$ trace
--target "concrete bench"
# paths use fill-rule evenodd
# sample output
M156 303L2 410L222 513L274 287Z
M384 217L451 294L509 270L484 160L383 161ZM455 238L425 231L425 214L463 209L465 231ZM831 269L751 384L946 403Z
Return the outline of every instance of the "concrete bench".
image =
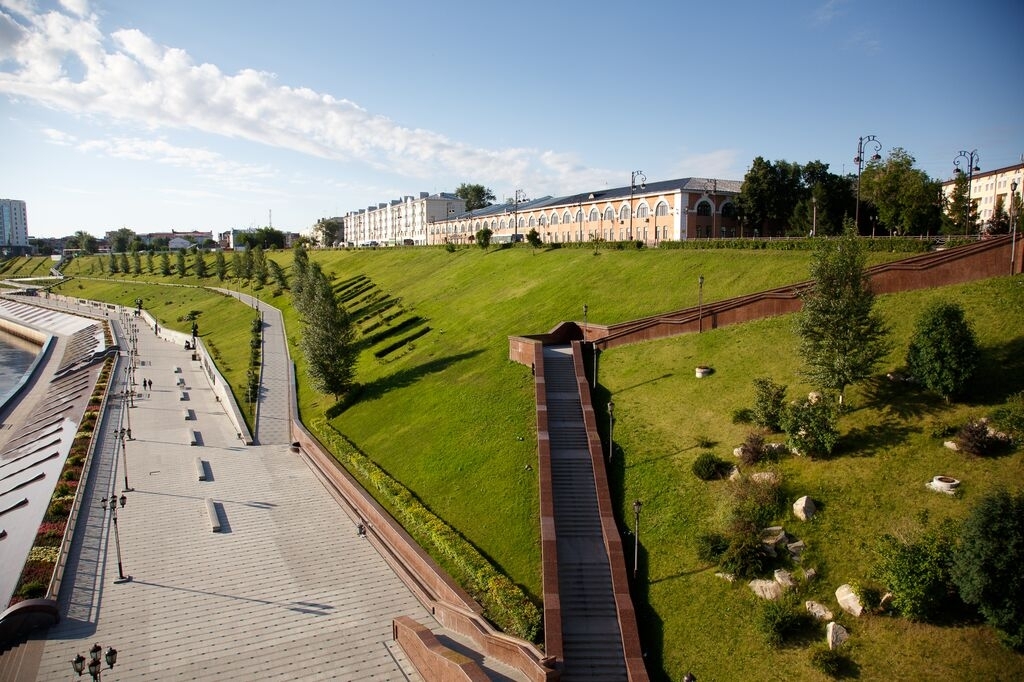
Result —
M186 385L186 383L184 377L179 377L177 381L177 385L182 388L184 389Z
M217 507L217 505L212 498L206 498L205 502L212 532L220 532L222 527Z
M198 457L195 460L195 465L198 476L198 481L207 481L207 476L205 464L202 458Z
M173 371L175 372L173 373L181 373L182 371L180 366L175 366Z
M185 401L189 400L189 396L187 392L188 391L181 391L180 394L179 400L181 401Z
M186 408L184 411L184 419L187 421L192 420L192 412L190 409Z
M201 437L198 431L191 429L187 429L187 439L190 446L196 446L200 445L201 441Z

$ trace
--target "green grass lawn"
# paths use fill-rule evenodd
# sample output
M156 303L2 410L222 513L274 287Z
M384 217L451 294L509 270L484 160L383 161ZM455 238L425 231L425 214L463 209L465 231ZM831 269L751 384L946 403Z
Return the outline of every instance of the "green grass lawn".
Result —
M704 300L709 302L807 279L808 253L792 251L606 251L506 249L396 249L310 253L334 279L367 337L407 323L395 336L365 346L358 363L357 380L364 386L361 399L330 423L535 596L541 594L533 384L529 369L509 361L507 336L545 332L563 320L581 320L587 303L590 322L604 325L697 304L697 277L704 274ZM731 411L753 402L752 378L766 374L789 386L791 398L811 389L801 381L790 316L606 351L594 405L616 400L618 456L611 470L614 499L631 527L633 499L643 499L641 563L642 572L641 625L655 678L679 679L690 669L701 679L816 679L804 646L768 650L752 627L757 604L745 586L727 584L695 561L695 535L721 526L728 512L726 482L701 483L689 471L701 437L716 442L713 451L727 458L749 429L731 422ZM1020 453L993 460L970 461L941 447L931 432L985 412L1023 385L1024 287L1018 278L881 298L878 305L894 328L895 348L880 371L900 366L917 310L933 297L964 302L988 358L970 404L950 405L879 382L847 391L852 411L844 417L840 452L827 462L788 458L778 463L789 500L806 493L822 503L822 513L807 525L785 518L787 529L808 543L808 559L822 575L809 594L831 603L836 585L866 577L874 538L895 529L913 529L926 509L933 523L946 516L963 516L974 499L995 485L1019 486L1023 467ZM972 623L938 627L879 616L857 620L842 618L853 634L851 653L863 679L950 677L977 679L1020 676L1021 658L1002 649L989 629ZM335 403L309 390L297 344L300 326L286 294L274 297L269 286L262 297L283 309L299 376L299 406L307 424ZM134 300L135 289L114 282L147 279L178 284L199 284L195 277L115 275L107 295ZM939 472L963 479L963 497L950 498L926 491L924 483ZM73 260L66 273L99 276L96 259ZM693 366L707 363L717 370L709 379L695 380ZM388 344L414 332L419 336L380 357ZM193 304L182 302L163 311L176 317ZM199 323L205 337L214 316L205 312ZM894 254L870 254L869 263L895 258ZM160 315L163 289L151 294ZM288 252L269 255L290 266Z

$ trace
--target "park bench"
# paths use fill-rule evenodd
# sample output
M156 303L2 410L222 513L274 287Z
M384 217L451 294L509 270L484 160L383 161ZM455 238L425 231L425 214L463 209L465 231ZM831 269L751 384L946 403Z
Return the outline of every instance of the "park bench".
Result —
M220 532L222 527L217 507L217 505L212 498L206 498L205 501L207 511L211 527L212 532Z

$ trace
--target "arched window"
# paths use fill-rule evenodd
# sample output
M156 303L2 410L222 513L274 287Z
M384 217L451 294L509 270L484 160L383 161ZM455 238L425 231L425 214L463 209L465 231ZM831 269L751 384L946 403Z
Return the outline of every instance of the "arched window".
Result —
M668 216L668 204L665 202L659 202L655 210L655 216Z
M637 218L644 218L648 217L648 206L645 204L641 204L637 209Z
M518 222L518 227L520 228L524 227L524 221L525 219L523 217L519 217Z
M605 209L604 218L609 221L614 220L615 216L614 210L610 205Z
M571 217L569 212L565 211L563 214L562 218L562 222L565 223L570 223L571 221Z
M528 225L527 226L531 228L535 227L535 221L533 216L530 216L528 221Z
M578 210L576 214L575 221L578 223L582 223L583 219L583 214L582 209Z
M698 216L711 216L711 204L706 201L702 201L697 205L696 212Z
M558 225L559 223L559 217L557 213L553 212L551 216L551 225Z
M628 206L624 205L620 208L619 215L620 220L628 220L630 216L630 210Z
M546 225L547 217L543 215L541 215L539 219L539 223L540 227L544 227Z
M506 228L506 224L504 219L501 219L499 223L499 228L500 230L504 230Z
M599 220L599 211L596 207L591 209L588 220L594 222Z

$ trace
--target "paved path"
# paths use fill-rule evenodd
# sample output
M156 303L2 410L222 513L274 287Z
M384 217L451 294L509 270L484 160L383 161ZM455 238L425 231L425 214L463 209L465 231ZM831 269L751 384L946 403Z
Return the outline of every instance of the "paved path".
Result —
M154 387L135 400L135 408L123 408L115 398L103 418L96 463L92 472L60 602L64 619L35 646L41 649L35 678L23 667L18 679L65 680L72 674L70 660L96 643L119 649L118 666L107 675L112 680L419 679L392 638L391 619L406 614L433 628L438 626L368 542L357 536L354 522L335 502L300 458L288 452L287 438L268 425L287 416L272 409L268 390L259 446L241 447L229 419L216 401L199 365L180 346L158 339L144 327L140 327L138 379L151 379ZM130 419L135 439L125 443L130 491L126 506L117 513L124 570L133 580L119 585L116 550L109 512L102 510L99 499L124 488L124 459L112 432ZM212 533L204 499L216 499L224 532ZM201 457L211 481L199 481L194 458ZM202 446L187 445L188 428L201 432ZM181 402L175 379L184 377L189 400ZM122 357L114 390L122 389L126 359ZM185 421L185 409L191 410L195 421Z

